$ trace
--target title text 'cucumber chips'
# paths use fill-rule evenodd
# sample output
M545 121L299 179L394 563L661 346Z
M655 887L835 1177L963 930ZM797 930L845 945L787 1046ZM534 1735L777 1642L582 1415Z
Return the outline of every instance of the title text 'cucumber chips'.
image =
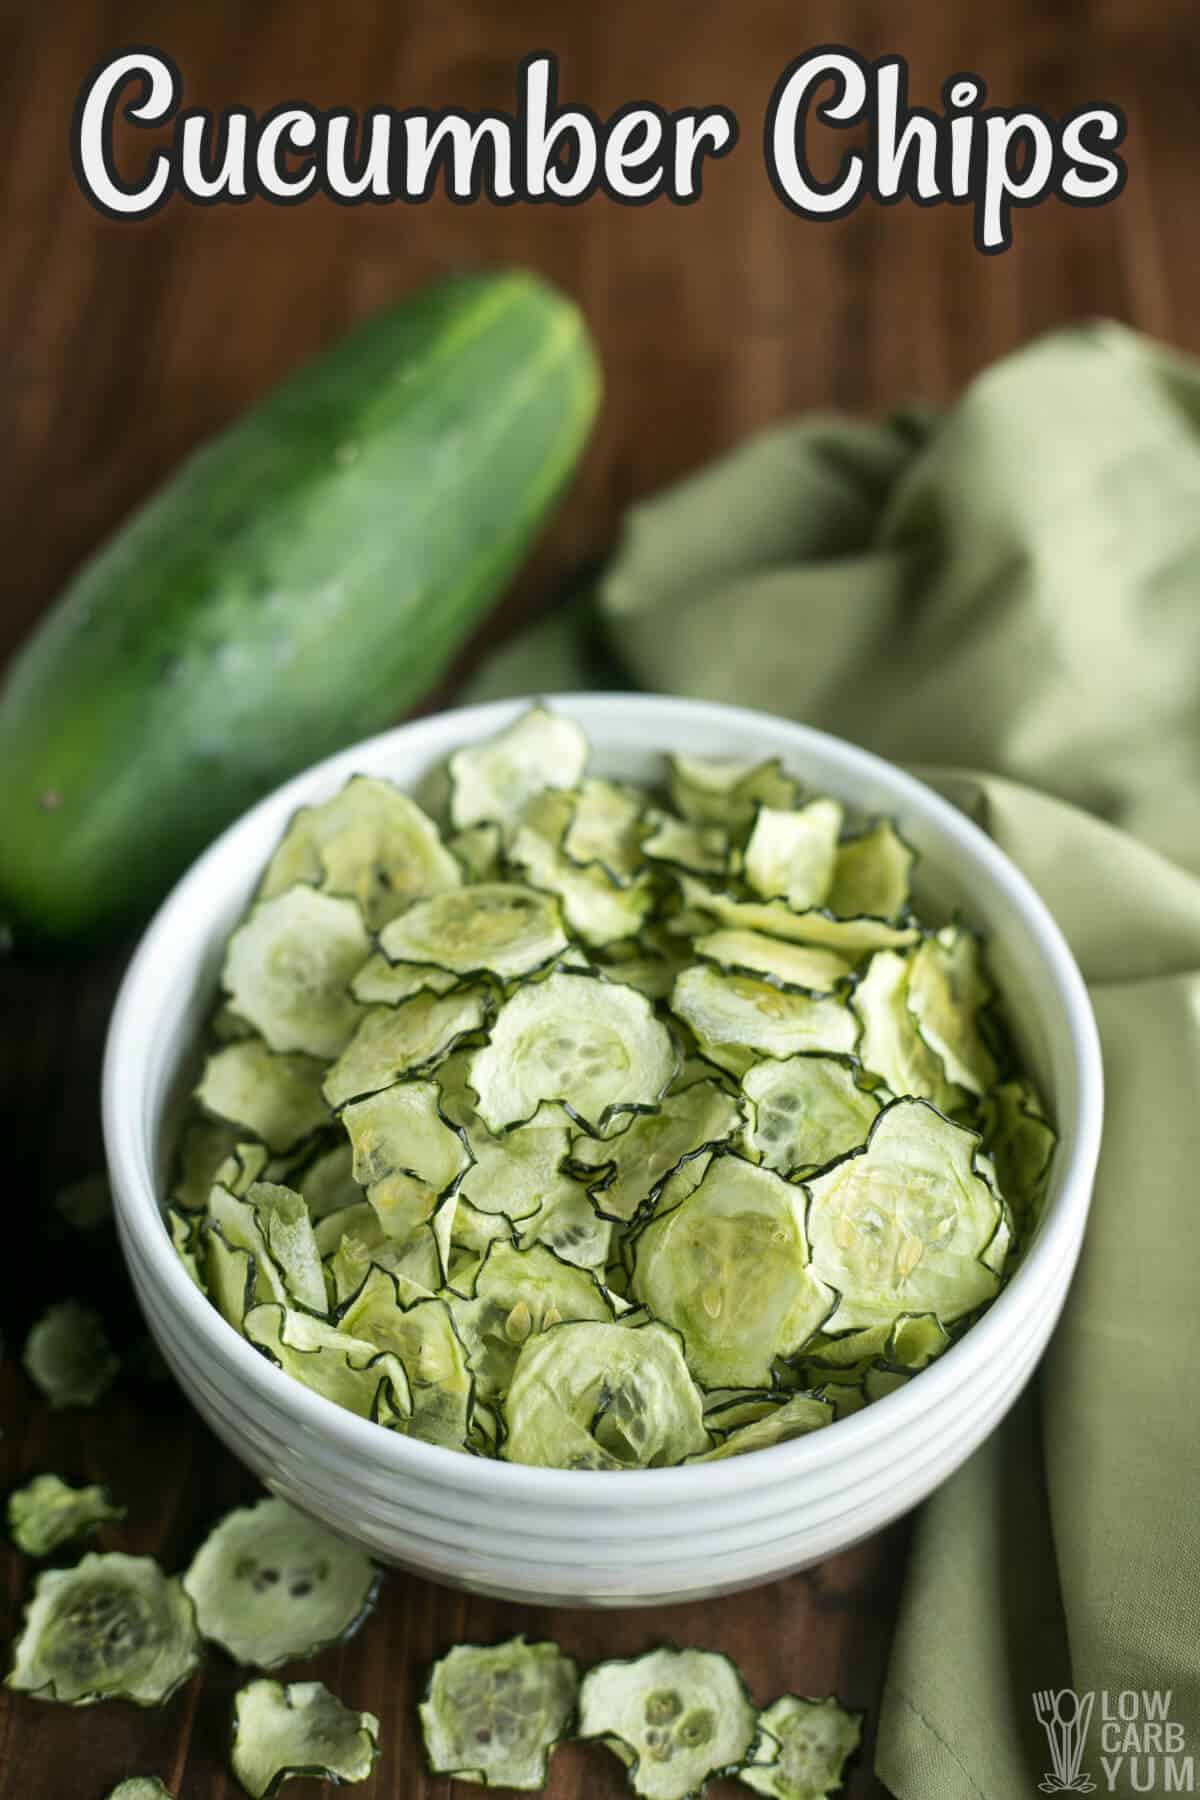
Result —
M915 855L892 820L855 818L778 766L669 754L656 789L589 773L589 745L571 718L539 708L449 758L445 817L438 822L382 778L361 777L293 818L229 947L167 1218L187 1271L231 1325L295 1380L382 1427L460 1452L578 1470L635 1470L745 1454L824 1427L906 1384L954 1341L996 1296L1037 1223L1055 1139L1035 1090L1017 1064L980 941L967 922L919 917L909 889Z

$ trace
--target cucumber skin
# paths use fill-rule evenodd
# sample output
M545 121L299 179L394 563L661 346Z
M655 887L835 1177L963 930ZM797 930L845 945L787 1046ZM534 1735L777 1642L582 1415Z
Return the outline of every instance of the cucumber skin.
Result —
M90 938L149 905L223 826L286 777L348 743L382 728L423 697L504 585L572 471L599 406L600 370L580 312L568 299L531 274L499 273L444 281L357 329L191 458L80 571L11 668L0 696L0 919L17 942Z

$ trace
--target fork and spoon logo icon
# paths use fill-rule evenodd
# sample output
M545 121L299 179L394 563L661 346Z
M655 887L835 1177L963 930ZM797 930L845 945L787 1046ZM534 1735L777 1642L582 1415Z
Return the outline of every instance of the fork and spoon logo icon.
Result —
M1095 1700L1094 1692L1080 1694L1070 1689L1038 1691L1033 1696L1035 1716L1045 1731L1050 1751L1052 1768L1038 1784L1042 1793L1091 1793L1096 1785L1091 1776L1080 1771Z

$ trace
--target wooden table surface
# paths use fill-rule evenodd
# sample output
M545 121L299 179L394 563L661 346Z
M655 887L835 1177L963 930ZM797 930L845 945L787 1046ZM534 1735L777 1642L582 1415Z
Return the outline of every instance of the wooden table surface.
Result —
M980 366L1045 326L1105 312L1199 350L1200 213L1195 206L1198 24L1193 0L1016 0L889 9L879 0L742 0L742 4L437 0L333 8L316 0L205 1L59 0L55 7L0 6L0 116L4 121L0 350L4 420L0 658L24 635L74 565L180 457L346 325L446 268L514 261L548 272L581 300L601 347L609 384L605 412L577 487L481 644L537 611L576 565L606 549L625 503L771 420L810 406L877 409L911 397L942 401ZM732 106L743 127L739 151L713 169L699 207L622 209L599 197L579 208L334 207L195 209L177 201L148 223L110 224L90 210L72 183L67 152L70 111L85 71L121 45L150 41L169 51L183 70L189 102L216 107L302 97L316 104L506 105L520 56L538 47L561 53L563 94L606 113L629 99ZM32 1255L6 1255L0 1483L6 1488L42 1468L113 1485L130 1516L100 1539L182 1565L211 1521L254 1485L146 1365L132 1302L107 1235L68 1240L49 1203L63 1183L99 1167L97 1062L121 953L97 961L0 967L0 1124L9 1226L32 1221ZM1016 216L1016 247L1001 259L980 258L961 210L867 207L832 225L797 221L773 197L758 150L763 107L777 76L794 56L823 41L909 55L914 98L933 104L943 78L964 66L983 73L997 102L1061 111L1097 98L1118 102L1130 118L1128 189L1116 205L1084 212L1054 202ZM383 1755L363 1797L446 1796L451 1784L422 1775L413 1709L428 1660L460 1640L551 1634L583 1659L634 1652L661 1634L730 1651L763 1702L786 1689L838 1693L875 1713L903 1571L906 1524L811 1572L750 1594L664 1613L551 1613L468 1598L392 1573L377 1614L351 1644L302 1668L383 1718ZM181 1800L232 1797L224 1750L236 1672L220 1656L160 1713L114 1705L75 1712L6 1697L0 1703L0 1794L24 1800L96 1800L127 1773L158 1772ZM119 1388L93 1413L49 1416L12 1359L28 1322L51 1298L98 1294L130 1352ZM615 1762L573 1747L557 1758L548 1792L557 1800L623 1792ZM0 1551L0 1630L15 1630L31 1570L14 1550ZM866 1757L849 1783L855 1800L882 1793Z

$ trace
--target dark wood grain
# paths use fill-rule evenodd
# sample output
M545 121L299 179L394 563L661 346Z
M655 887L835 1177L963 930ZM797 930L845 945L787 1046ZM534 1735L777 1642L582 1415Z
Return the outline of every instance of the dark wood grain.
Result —
M1195 206L1198 24L1191 0L1016 0L889 9L879 0L749 0L738 6L682 0L614 0L604 8L541 0L413 0L373 8L295 1L60 0L54 7L0 6L0 217L0 382L5 414L0 496L0 658L20 640L72 568L182 456L345 326L445 268L517 261L547 272L581 300L605 358L608 404L581 477L544 543L472 653L545 604L575 567L609 546L625 504L769 421L808 407L882 408L912 398L943 401L986 362L1055 322L1106 312L1199 350L1200 215ZM318 104L507 104L518 58L537 47L560 53L564 94L605 112L632 98L731 106L743 139L694 209L620 209L600 197L577 209L255 207L198 211L177 203L147 224L109 224L89 209L71 181L67 150L69 113L84 73L106 53L135 40L160 43L183 68L190 103L265 105L298 94ZM131 1511L101 1538L182 1565L213 1518L253 1485L155 1376L111 1242L68 1240L49 1205L58 1187L100 1163L96 1071L119 955L103 961L0 968L0 1126L9 1231L30 1222L31 1255L3 1257L8 1347L45 1302L73 1291L102 1295L127 1358L117 1392L93 1414L48 1416L10 1357L1 1376L0 1480L7 1487L42 1468L112 1484ZM1129 115L1129 186L1116 206L1081 213L1053 203L1018 217L1015 249L999 260L978 257L961 210L865 209L831 226L797 222L774 199L758 151L764 101L792 57L821 41L910 57L914 97L932 103L945 76L965 66L985 75L995 99L1061 110L1103 96ZM384 1754L363 1795L423 1800L451 1789L421 1774L413 1707L427 1661L457 1640L549 1632L584 1659L633 1652L661 1634L730 1651L763 1701L788 1688L841 1694L875 1711L903 1567L904 1525L808 1574L740 1597L662 1613L554 1614L469 1599L393 1573L376 1616L353 1643L305 1668L383 1718ZM112 1706L78 1712L0 1700L0 1794L23 1800L89 1800L132 1771L159 1772L182 1800L232 1797L224 1755L235 1672L218 1658L161 1713ZM621 1793L616 1764L573 1747L555 1762L553 1800ZM14 1551L0 1551L1 1631L15 1628L30 1572ZM866 1757L849 1785L854 1800L881 1793Z

